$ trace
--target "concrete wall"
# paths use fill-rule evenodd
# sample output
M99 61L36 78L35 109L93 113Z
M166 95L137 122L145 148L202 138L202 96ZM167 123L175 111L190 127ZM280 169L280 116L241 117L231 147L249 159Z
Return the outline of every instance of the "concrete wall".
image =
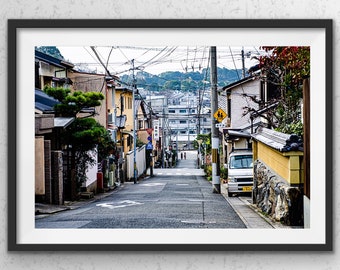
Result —
M35 114L35 134L40 135L42 134L51 133L54 126L54 115L50 114Z
M248 148L248 143L247 139L243 138L239 138L239 140L238 141L234 141L234 148L237 149L243 149Z
M45 168L44 147L44 137L42 136L37 136L39 137L35 137L35 194L39 196L41 196L45 195Z
M90 155L95 159L95 165L92 166L87 169L86 174L87 177L86 182L83 183L83 186L86 187L87 191L91 191L95 193L96 193L97 186L96 184L97 180L98 164L98 158L97 151L93 150L94 151L90 151Z
M146 168L145 150L145 146L136 149L136 157L137 175L138 177L142 175L145 172ZM130 179L134 177L134 153L135 152L131 151L126 154L127 172L127 179Z

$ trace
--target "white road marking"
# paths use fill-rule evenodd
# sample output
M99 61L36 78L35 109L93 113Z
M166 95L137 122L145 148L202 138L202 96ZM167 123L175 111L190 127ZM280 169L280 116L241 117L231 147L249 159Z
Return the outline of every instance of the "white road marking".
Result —
M164 183L145 183L147 184L142 184L139 186L150 186L148 187L153 186L163 186L166 184Z
M142 205L143 203L128 200L124 200L117 203L118 204L106 203L96 204L96 206L106 208L112 209L128 207L131 206Z

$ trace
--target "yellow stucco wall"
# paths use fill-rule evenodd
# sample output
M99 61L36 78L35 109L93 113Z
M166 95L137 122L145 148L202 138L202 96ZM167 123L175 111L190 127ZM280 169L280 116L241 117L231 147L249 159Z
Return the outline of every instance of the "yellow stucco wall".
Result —
M125 132L129 132L133 131L133 120L132 99L132 92L124 91L115 89L115 103L117 110L117 116L121 116L121 96L123 96L124 107L123 114L124 115L126 115L126 121L124 130ZM129 135L121 132L123 131L119 129L117 134L117 138L120 140L124 139L122 140L124 141L119 144L123 146L124 151L125 155L128 151L131 151L133 146L132 142L130 140L130 145L128 146Z
M44 137L40 136L35 138L35 194L38 195L44 195L45 193L45 177L44 156Z
M303 155L303 152L297 151L286 152L282 153L258 141L253 143L253 147L254 159L258 159L264 162L274 172L291 184L298 184L303 183L303 168L301 160L301 156Z
M127 117L125 129L131 131L129 130L133 130L134 119L133 115L132 102L132 93L129 92L124 94L124 100L125 104L124 113Z

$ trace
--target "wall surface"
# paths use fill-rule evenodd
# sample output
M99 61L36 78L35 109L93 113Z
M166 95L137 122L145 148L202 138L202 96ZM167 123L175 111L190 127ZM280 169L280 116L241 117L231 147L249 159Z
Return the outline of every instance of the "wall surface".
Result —
M111 100L106 96L105 97L106 90L106 86L103 84L104 76L105 75L74 73L69 72L68 76L73 82L72 89L77 91L92 92L99 92L103 94L104 94L104 98L101 102L101 106L97 106L95 109L96 111L96 115L94 116L95 120L105 127L106 127L106 114L107 112L106 103L110 104Z
M257 79L256 80L252 80L238 86L232 89L231 94L231 116L227 116L231 118L231 127L235 129L242 127L247 127L251 125L251 123L249 115L245 116L243 115L244 111L243 107L258 109L259 106L249 98L244 98L243 93L253 97L255 96L258 99L260 99L261 81Z
M301 179L301 175L304 173L301 170L304 168L299 164L301 163L300 158L303 154L302 152L298 152L294 151L281 153L282 152L277 151L266 145L260 142L256 142L256 157L253 159L259 159L269 166L272 170L284 179L291 184L298 184L303 183L303 179Z
M38 195L44 195L45 193L45 182L44 180L45 176L45 172L44 167L45 169L44 150L44 137L40 136L42 137L36 137L35 140L35 156L36 154L35 163L35 193Z
M89 167L86 173L87 177L86 183L86 187L88 187L92 185L97 181L98 163L98 157L96 152L94 151L90 151L89 153L96 161L95 160L95 165Z
M159 252L54 252L7 252L7 128L7 64L2 64L0 68L0 87L4 96L1 100L0 111L1 126L0 133L0 174L4 188L0 190L0 225L2 229L0 233L0 269L23 269L27 270L44 269L110 269L123 270L142 269L175 270L228 269L241 270L250 269L254 270L285 269L332 270L339 269L340 263L340 221L340 196L333 196L334 252L248 252L244 251L224 252ZM250 0L240 1L222 0L210 1L198 0L194 1L186 0L179 1L169 0L143 0L139 1L127 0L103 0L99 1L87 0L59 0L58 2L47 0L26 1L22 0L7 1L1 0L0 19L0 59L1 63L7 63L7 19L14 19L100 19L106 18L111 19L159 18L196 19L262 19L334 19L333 55L334 67L333 74L339 74L340 62L339 55L340 43L340 7L337 0L293 0L282 1L262 0ZM339 179L340 124L339 120L340 112L340 80L338 76L334 76L333 90L334 110L334 121L333 130L334 140L333 179ZM334 194L338 194L340 190L340 185L334 185Z

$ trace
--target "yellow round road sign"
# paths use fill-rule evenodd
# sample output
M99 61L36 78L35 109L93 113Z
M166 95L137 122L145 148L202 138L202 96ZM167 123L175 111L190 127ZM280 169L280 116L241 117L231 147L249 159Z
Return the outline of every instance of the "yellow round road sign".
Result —
M216 120L217 120L220 124L227 115L225 111L224 113L224 110L220 108L213 114L215 115L213 115Z

